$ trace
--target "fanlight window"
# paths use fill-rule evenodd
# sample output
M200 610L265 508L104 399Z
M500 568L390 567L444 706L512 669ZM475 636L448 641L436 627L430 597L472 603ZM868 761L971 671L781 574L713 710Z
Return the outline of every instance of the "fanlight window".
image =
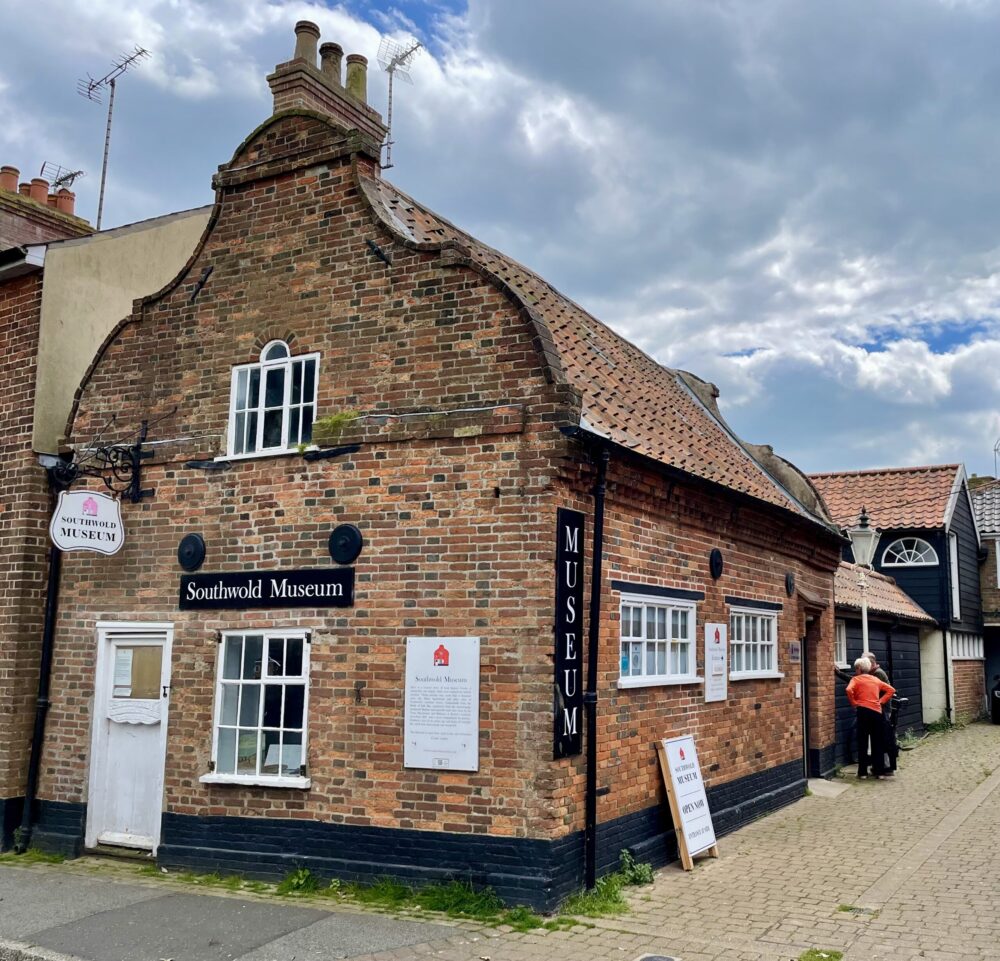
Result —
M882 567L901 566L930 566L939 564L937 555L932 546L924 540L917 538L902 538L895 541L888 546L883 554Z
M316 405L318 353L292 357L287 344L281 341L272 341L263 348L258 363L236 366L233 370L229 431L229 454L236 455L287 450L310 442Z

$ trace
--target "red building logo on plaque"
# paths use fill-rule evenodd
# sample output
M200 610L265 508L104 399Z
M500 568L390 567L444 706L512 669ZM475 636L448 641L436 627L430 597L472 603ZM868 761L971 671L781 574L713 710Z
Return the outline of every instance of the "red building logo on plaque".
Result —
M433 659L434 666L448 666L450 657L449 652L442 643L434 652Z

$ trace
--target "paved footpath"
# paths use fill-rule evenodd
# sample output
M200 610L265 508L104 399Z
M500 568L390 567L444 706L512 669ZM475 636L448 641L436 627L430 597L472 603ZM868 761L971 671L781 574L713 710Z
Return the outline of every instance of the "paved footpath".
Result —
M841 951L845 961L995 961L1000 958L1000 728L979 723L959 732L927 738L916 750L903 754L895 781L842 781L840 793L818 784L814 794L721 840L720 860L700 860L691 874L673 865L659 871L653 886L632 889L630 914L564 930L521 933L440 919L400 918L319 902L193 891L190 885L142 877L128 866L96 860L24 867L0 864L0 961L71 958L92 961L239 961L409 961L423 958L444 961L602 961L657 955L691 961L791 961L810 948Z

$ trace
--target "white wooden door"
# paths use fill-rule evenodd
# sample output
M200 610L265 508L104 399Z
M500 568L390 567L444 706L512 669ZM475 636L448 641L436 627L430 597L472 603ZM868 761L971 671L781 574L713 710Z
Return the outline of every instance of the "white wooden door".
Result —
M160 833L170 677L171 624L98 624L98 644L86 841L88 847L105 844L156 850Z

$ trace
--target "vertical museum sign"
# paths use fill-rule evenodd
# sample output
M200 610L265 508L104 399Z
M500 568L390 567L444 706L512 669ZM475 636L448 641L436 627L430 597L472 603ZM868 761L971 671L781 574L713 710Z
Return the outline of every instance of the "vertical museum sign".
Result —
M554 759L578 755L582 750L583 662L583 639L584 513L561 508L557 510L556 551L554 727Z

